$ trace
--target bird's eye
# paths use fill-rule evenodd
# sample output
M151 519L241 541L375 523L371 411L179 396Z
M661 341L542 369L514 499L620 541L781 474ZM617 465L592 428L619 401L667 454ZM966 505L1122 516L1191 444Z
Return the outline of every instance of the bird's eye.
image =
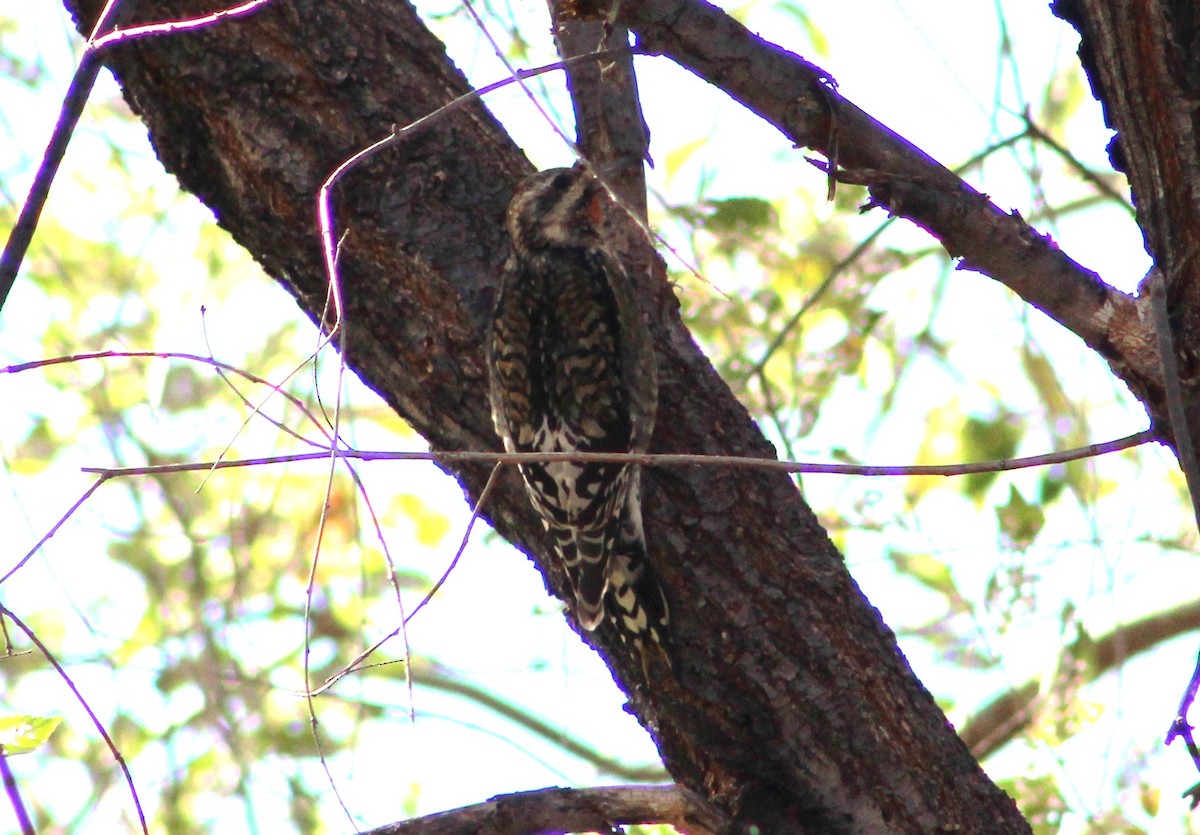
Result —
M552 187L557 190L564 191L568 188L573 178L570 172L564 172L557 175L552 181Z

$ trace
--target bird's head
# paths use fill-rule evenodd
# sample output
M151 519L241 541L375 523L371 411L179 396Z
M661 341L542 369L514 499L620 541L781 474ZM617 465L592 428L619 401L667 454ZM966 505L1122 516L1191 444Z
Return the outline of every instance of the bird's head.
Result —
M547 170L533 175L522 182L514 194L507 213L507 224L514 249L521 254L553 247L580 247L593 245L598 242L604 192L603 186L592 174L580 167Z

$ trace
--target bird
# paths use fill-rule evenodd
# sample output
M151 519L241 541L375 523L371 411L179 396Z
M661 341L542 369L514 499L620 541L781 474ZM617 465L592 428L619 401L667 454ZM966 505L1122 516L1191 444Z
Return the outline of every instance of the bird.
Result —
M581 165L538 172L519 183L505 215L512 250L501 274L487 345L491 410L495 428L508 452L647 453L657 410L656 360L650 332L628 273L606 245L600 224L608 195L598 178ZM641 509L641 470L635 463L560 462L518 464L527 494L545 526L571 589L574 615L583 630L596 631L607 619L623 643L656 647L668 658L669 607L648 558Z

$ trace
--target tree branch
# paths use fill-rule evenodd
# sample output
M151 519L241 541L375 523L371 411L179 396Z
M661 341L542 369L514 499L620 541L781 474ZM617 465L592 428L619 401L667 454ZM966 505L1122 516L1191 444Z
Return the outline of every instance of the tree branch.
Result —
M613 787L582 789L550 788L495 797L488 802L370 830L362 835L458 835L475 832L493 835L538 835L542 833L578 831L608 832L621 825L668 823L686 835L712 835L723 830L728 821L692 793L674 786L657 787Z
M502 699L486 689L449 673L445 668L431 660L416 658L411 660L413 681L427 687L467 698L548 741L570 754L590 764L600 773L629 781L658 782L669 778L660 765L635 765L622 762L594 749L577 738L565 734L561 728L552 726L533 714Z
M605 169L605 180L628 210L644 224L646 220L646 186L642 161L648 157L649 133L641 110L633 59L632 54L601 64L581 64L567 70L567 84L575 116L578 146L590 161ZM629 33L627 29L604 22L579 20L564 9L562 0L549 0L554 34L560 55L564 59L628 43Z
M976 270L996 279L1067 328L1113 364L1114 369L1147 406L1156 424L1167 425L1162 409L1161 380L1152 330L1143 325L1137 303L1064 254L1049 237L1035 232L1016 212L1006 213L943 166L840 95L830 75L800 57L762 39L705 0L646 0L618 5L618 19L637 33L639 50L665 55L722 90L780 130L792 143L822 152L834 167L839 181L866 186L874 203L925 228L964 269Z
M1200 628L1200 600L1122 626L1090 642L1084 659L1087 663L1084 681L1092 681L1136 656L1167 641ZM1039 698L1042 688L1040 679L1033 679L1001 695L975 714L959 731L960 736L978 758L983 759L998 750L1025 730L1036 718L1040 709Z

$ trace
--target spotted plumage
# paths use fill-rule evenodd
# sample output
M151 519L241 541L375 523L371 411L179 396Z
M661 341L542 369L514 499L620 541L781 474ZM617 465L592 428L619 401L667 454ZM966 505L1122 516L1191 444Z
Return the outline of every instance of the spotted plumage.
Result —
M657 392L653 346L628 275L605 247L598 228L605 195L599 183L581 168L544 171L522 182L510 204L506 220L513 247L498 292L488 347L492 413L497 432L510 452L646 452L653 429ZM519 466L527 491L552 538L573 592L575 617L586 630L595 630L607 617L623 640L664 642L669 610L647 560L640 502L640 468L626 463L554 462Z

